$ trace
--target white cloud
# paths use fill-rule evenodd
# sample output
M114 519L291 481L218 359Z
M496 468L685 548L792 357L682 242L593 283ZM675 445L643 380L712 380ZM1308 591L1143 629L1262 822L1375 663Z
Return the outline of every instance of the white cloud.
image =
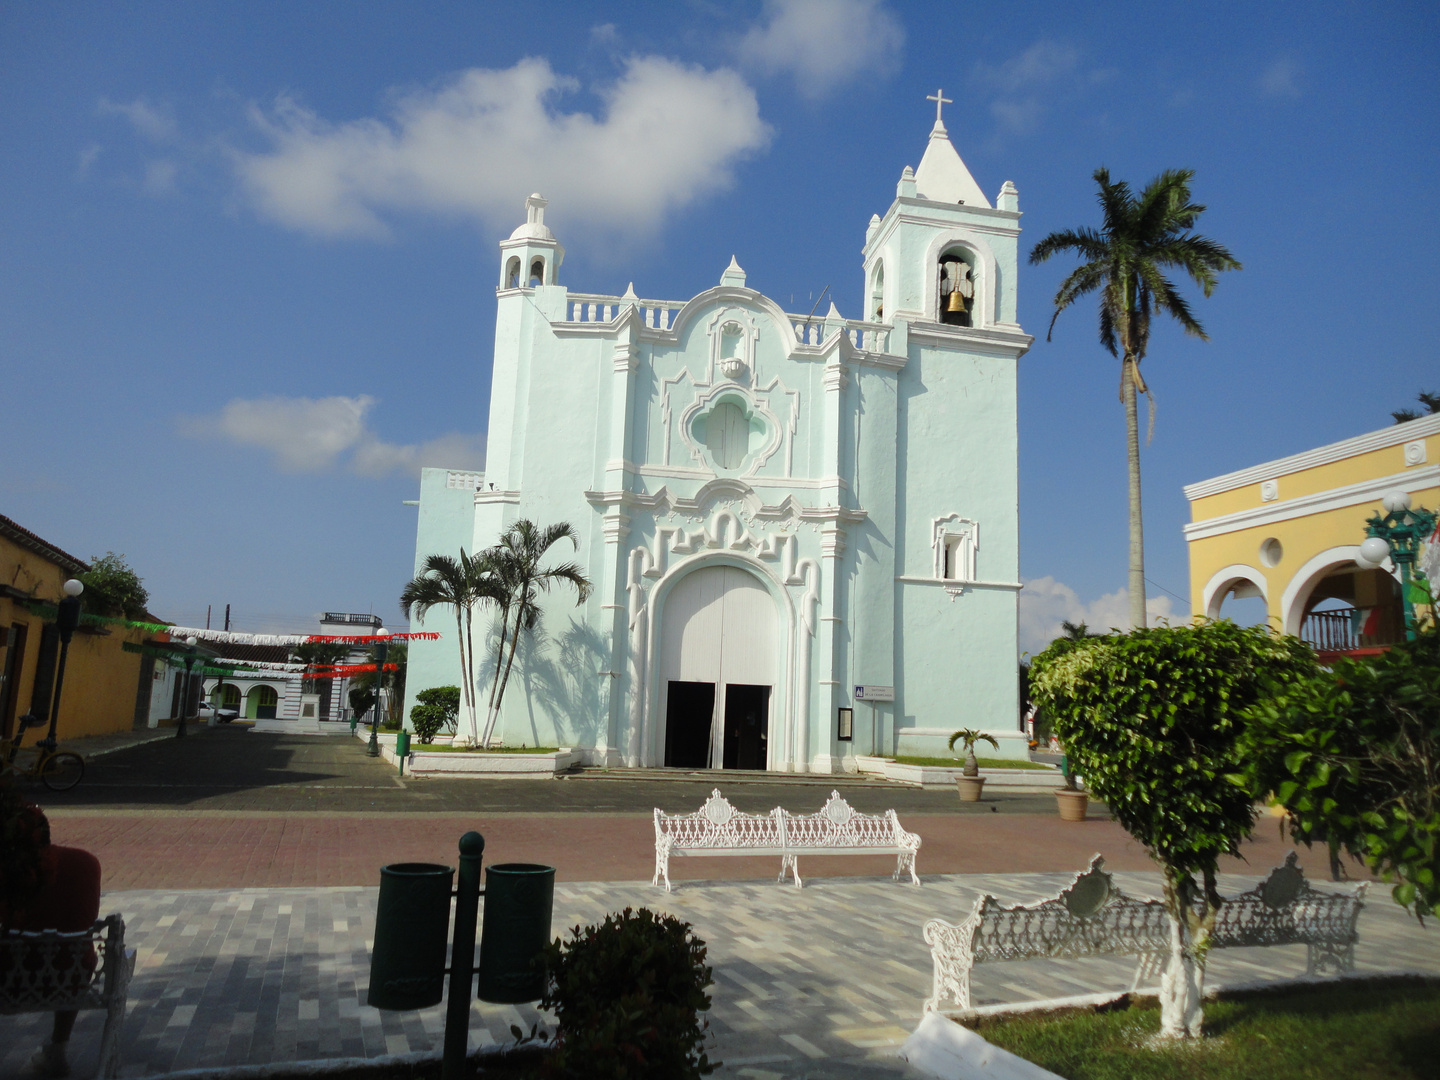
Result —
M1092 633L1106 633L1113 629L1128 630L1130 626L1128 589L1122 587L1087 604L1082 601L1074 589L1050 576L1025 580L1019 598L1019 640L1022 653L1036 654L1062 633L1062 622L1085 623ZM1164 595L1147 597L1146 609L1149 625L1157 625L1162 621L1179 622L1184 618L1174 611L1171 599Z
M129 103L114 103L102 97L97 104L97 112L101 115L117 115L125 117L141 135L153 142L161 143L173 140L177 134L175 122L168 108L152 106L142 96Z
M823 97L846 81L868 75L889 75L898 69L905 39L903 27L879 0L767 0L765 7L766 22L749 30L739 43L739 54L744 64L769 74L791 74L801 95L812 100Z
M1302 70L1300 65L1293 57L1281 56L1276 59L1264 70L1259 79L1259 85L1264 93L1271 96L1298 99L1302 93L1298 83Z
M278 397L232 400L214 415L181 418L181 433L198 438L215 438L241 445L259 448L272 454L275 466L283 472L317 472L334 468L347 453L346 466L356 474L379 477L395 472L416 472L424 464L477 470L484 465L484 436L449 434L420 445L400 445L383 442L368 427L364 419L376 400L364 395L356 397L337 396L319 399Z
M557 111L555 100L579 88L575 80L557 74L546 60L530 58L506 70L469 69L435 89L417 90L396 98L387 115L332 124L289 98L281 98L269 112L252 108L253 123L271 145L262 153L233 152L244 189L259 212L287 226L319 235L385 235L388 231L383 214L414 209L470 217L495 226L520 221L525 195L538 190L550 198L554 217L613 229L652 230L672 211L732 183L735 164L768 143L771 131L761 119L754 91L732 70L709 71L657 57L631 58L617 82L600 90L602 114Z
M977 63L972 70L972 78L975 84L994 97L989 106L992 116L1001 127L1022 133L1035 128L1046 107L1045 92L1057 83L1068 81L1078 68L1080 55L1073 47L1052 41L1040 41L1013 58L998 64ZM1090 82L1102 81L1110 74L1105 71L1091 72Z

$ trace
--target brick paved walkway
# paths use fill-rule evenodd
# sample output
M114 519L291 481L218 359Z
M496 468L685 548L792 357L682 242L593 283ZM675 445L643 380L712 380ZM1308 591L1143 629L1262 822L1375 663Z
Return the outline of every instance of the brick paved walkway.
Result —
M983 891L1009 902L1030 902L1063 887L1069 874L929 875L921 888L884 881L831 879L810 882L803 890L767 883L694 882L667 894L642 882L576 883L557 885L553 929L557 934L627 906L645 905L690 921L707 944L716 975L710 1017L715 1054L727 1063L722 1074L752 1078L891 1077L904 1073L889 1057L918 1021L921 1002L929 991L930 961L919 930L924 920L937 915L958 921ZM413 1013L382 1013L364 1005L375 898L374 888L212 890L141 890L106 893L104 911L122 911L139 958L124 1038L125 1076L155 1076L179 1068L395 1053L439 1047L444 1007ZM1127 987L1133 970L1126 962L1099 959L984 965L972 981L977 1003L1023 1000ZM1362 913L1356 965L1362 970L1405 968L1440 973L1440 933L1421 929L1381 893ZM1211 983L1270 979L1303 973L1303 947L1219 951L1210 966ZM0 1076L16 1076L29 1052L46 1034L48 1017L5 1017L0 1049ZM527 1027L539 1016L532 1008L475 1004L471 1017L472 1046L505 1041L511 1022ZM83 1014L73 1043L78 1076L93 1075L101 1016ZM1155 895L1158 876L1123 872L1116 876L1127 892ZM1226 892L1251 886L1255 876L1223 878Z
M556 866L560 881L648 881L654 869L652 819L633 815L262 813L50 810L54 842L85 848L101 858L106 890L374 885L381 865L405 860L454 864L457 838L471 828L487 837L486 862L524 861ZM1112 820L1061 823L1056 815L901 815L902 825L923 837L918 866L921 876L961 873L1063 872L1084 867L1095 852L1104 852L1110 869L1144 871L1153 866L1147 855ZM772 880L778 871L778 858L674 859L671 880ZM801 870L805 878L881 875L893 870L894 856L805 857ZM1248 861L1222 859L1223 872L1243 873L1277 864L1288 849L1268 819L1244 848ZM1328 865L1322 852L1301 850L1301 864L1313 879L1328 879Z

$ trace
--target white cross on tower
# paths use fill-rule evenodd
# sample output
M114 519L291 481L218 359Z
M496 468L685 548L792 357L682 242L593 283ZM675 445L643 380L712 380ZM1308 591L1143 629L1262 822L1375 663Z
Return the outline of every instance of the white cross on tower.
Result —
M943 97L943 89L937 89L936 95L928 95L926 100L936 101L937 116L936 114L936 127L943 128L941 112L943 104L948 103L953 103L953 99L948 99Z

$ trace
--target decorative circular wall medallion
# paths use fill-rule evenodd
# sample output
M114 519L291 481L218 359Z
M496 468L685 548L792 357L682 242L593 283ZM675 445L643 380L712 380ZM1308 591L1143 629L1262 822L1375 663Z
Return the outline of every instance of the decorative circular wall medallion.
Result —
M733 380L737 380L745 373L747 366L743 360L736 357L727 357L720 361L721 370L724 376Z

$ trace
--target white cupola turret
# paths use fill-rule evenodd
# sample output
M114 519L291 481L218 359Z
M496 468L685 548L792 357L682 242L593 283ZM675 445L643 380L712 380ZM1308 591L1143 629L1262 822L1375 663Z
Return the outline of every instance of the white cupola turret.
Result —
M526 221L515 229L507 240L501 242L501 266L500 291L557 284L559 267L564 258L564 250L543 220L548 202L537 192L526 198Z

